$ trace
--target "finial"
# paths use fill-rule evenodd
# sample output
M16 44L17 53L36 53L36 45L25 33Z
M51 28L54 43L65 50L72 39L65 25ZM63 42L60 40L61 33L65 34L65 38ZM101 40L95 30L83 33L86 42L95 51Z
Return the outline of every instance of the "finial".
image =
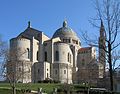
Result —
M67 27L67 22L66 19L63 23L63 27Z
M101 19L101 27L104 27L103 22Z
M28 22L28 28L30 28L31 27L30 22L29 20Z
M105 38L106 35L104 25L102 20L101 19L101 23L100 32L100 36L103 37L104 36Z
M101 23L100 30L101 32L105 31L104 26L102 19L101 18Z

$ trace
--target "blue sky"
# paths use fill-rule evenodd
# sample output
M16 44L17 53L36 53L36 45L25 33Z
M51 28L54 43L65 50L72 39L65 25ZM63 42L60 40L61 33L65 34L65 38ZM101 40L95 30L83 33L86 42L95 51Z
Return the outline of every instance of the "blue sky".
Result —
M94 17L95 15L95 11L93 5L93 0L1 0L0 5L0 33L5 41L9 41L9 39L10 39L17 36L20 33L24 31L27 27L28 20L29 21L31 21L31 26L34 28L44 32L44 33L50 37L52 37L52 36L56 30L62 26L62 22L66 19L68 22L68 26L72 28L78 35L79 37L81 30L86 30L89 32L93 32L94 30L94 29L90 24L88 20L91 18L89 17Z
M9 42L10 39L17 36L19 34L24 31L27 27L28 21L31 21L31 26L34 28L44 32L44 33L50 37L52 37L52 36L57 29L61 27L64 20L66 19L68 22L68 26L72 28L78 35L80 37L81 32L84 31L88 31L90 35L98 33L100 31L96 29L89 23L88 19L89 21L91 18L96 16L93 0L0 0L0 35L2 35L3 40ZM83 42L82 40L82 44L84 44Z
M44 33L50 37L52 37L52 36L57 29L61 27L64 20L67 20L68 22L68 26L72 28L78 35L80 38L80 34L81 30L86 30L90 33L94 31L94 29L90 24L88 21L90 18L95 16L95 11L94 9L92 0L0 0L0 35L2 35L2 39L7 42L9 43L9 40L14 37L15 37L22 32L27 28L28 21L31 21L31 26L34 28L44 32ZM1 77L0 80L2 79ZM82 43L83 45L83 42Z

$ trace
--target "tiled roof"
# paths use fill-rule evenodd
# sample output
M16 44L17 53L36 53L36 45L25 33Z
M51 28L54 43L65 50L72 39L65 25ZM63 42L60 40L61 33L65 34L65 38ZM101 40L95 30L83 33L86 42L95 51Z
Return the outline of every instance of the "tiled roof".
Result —
M89 50L93 47L83 47L85 48L81 48L77 51L80 52L85 51L88 50Z
M33 35L34 37L34 38L38 39L39 38L41 33L43 32L33 28L27 28L24 32L20 33L17 37L19 38L20 37L25 37L31 39L32 39Z

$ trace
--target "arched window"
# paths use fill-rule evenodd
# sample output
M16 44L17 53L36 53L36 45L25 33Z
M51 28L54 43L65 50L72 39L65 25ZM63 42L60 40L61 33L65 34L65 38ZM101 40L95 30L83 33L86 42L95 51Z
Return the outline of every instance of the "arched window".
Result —
M38 61L39 57L39 52L37 51L36 58Z
M27 50L27 58L30 59L30 51L28 47Z
M71 53L70 55L70 64L71 62Z
M47 51L46 53L45 51L44 56L45 61L47 61Z
M69 38L69 44L71 42Z
M59 61L59 53L60 52L56 51L55 58L56 61Z
M66 74L66 70L64 70L64 74Z
M49 78L48 73L47 74L47 78Z
M38 73L39 75L40 71L38 68Z
M57 70L55 70L55 74L57 74Z
M68 62L72 63L71 62L71 55L72 54L68 53Z
M85 59L82 59L82 64L84 67L85 63Z
M19 72L23 71L21 70L23 69L19 68Z
M69 54L68 52L68 63L70 61Z

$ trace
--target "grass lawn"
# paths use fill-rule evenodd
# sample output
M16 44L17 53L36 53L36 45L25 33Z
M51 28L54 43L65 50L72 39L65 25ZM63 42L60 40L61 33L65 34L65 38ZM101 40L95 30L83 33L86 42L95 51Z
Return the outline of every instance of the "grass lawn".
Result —
M17 83L16 86L17 90L17 94L23 94L20 90L23 89L27 90L28 89L36 91L39 89L37 88L42 88L42 90L46 92L48 94L52 94L52 92L54 88L58 88L66 90L66 89L69 90L74 90L75 91L84 90L86 87L83 85L78 84L80 85L76 84L78 85L70 85L70 88L69 86L67 87L68 86L64 84L60 84L46 83L28 83L30 84ZM12 94L12 91L9 83L0 83L0 94ZM109 93L103 93L106 94L111 94ZM120 94L120 93L113 93L116 94ZM97 94L99 93L94 93ZM90 94L92 94L91 92ZM99 94L101 94L100 92ZM19 89L19 92L18 90Z
M20 90L23 89L27 90L28 89L36 91L39 89L37 88L42 88L42 91L44 91L49 94L51 94L52 93L54 88L66 89L68 88L64 85L66 84L62 84L48 83L28 83L30 84L26 83L28 84L18 83L16 84L16 88ZM5 92L1 94L11 94L10 92L11 90L10 91L11 88L9 83L0 83L0 84L0 94L2 93L1 92ZM70 89L74 89L76 92L76 90L80 90L80 87L82 87L80 86L85 87L81 85L71 85L69 89L72 90ZM8 91L5 91L5 89L8 89ZM19 94L18 92L17 94Z
M10 89L6 89L0 88L0 94L12 94L12 91Z
M43 88L41 89L49 94L53 91L54 88L58 88L61 87L61 84L57 84L43 83L34 83L36 84L32 83L26 84L18 83L17 85L16 83L16 88L19 89L29 89L37 91L39 87L40 88ZM11 88L9 83L0 83L0 94L7 94L11 94L11 89L10 91ZM7 90L8 91L5 90L6 88ZM4 93L2 93L2 92L3 92Z
M12 90L10 89L0 88L0 94L12 94ZM24 94L20 91L16 91L16 94Z

